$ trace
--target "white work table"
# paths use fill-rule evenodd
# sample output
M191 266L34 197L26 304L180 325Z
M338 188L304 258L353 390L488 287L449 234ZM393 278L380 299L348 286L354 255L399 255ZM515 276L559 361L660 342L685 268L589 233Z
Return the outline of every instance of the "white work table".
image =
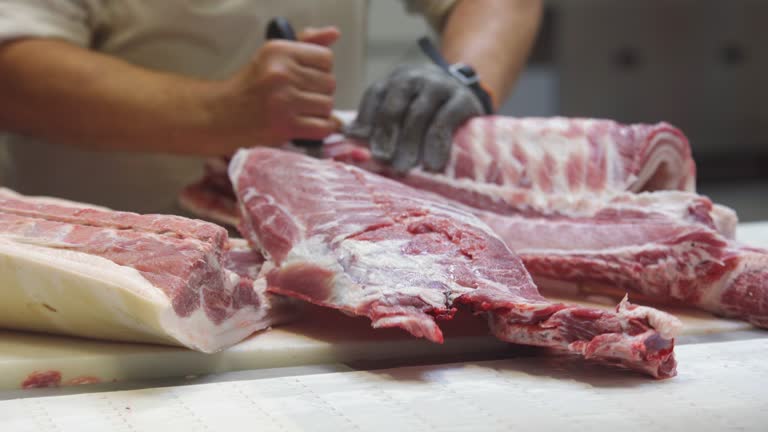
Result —
M361 371L321 373L136 390L0 401L0 416L3 431L141 431L145 430L224 431L242 430L265 431L441 431L516 430L671 431L763 431L768 423L768 402L765 395L768 382L768 338L728 342L684 345L676 349L681 366L675 379L659 381L556 358L526 357L506 360Z
M50 430L73 431L137 430L222 430L339 431L510 430L535 428L539 430L631 430L764 431L768 425L768 332L752 329L740 323L719 321L715 331L692 332L681 337L676 348L679 376L661 381L559 357L538 356L528 349L501 351L488 340L481 339L462 346L461 337L447 359L455 358L461 345L468 360L445 364L446 358L435 360L434 352L417 350L420 345L409 347L420 360L395 363L379 355L379 361L304 365L295 367L219 373L188 379L133 381L56 389L0 391L0 425L1 432ZM768 223L740 225L739 237L755 245L768 246ZM384 338L366 347L373 349L399 343ZM317 355L317 364L334 356Z

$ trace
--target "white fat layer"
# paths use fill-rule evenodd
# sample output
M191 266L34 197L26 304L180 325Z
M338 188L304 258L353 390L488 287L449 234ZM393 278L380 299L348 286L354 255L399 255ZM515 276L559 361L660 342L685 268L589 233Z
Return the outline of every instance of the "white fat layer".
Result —
M754 253L747 251L743 251L740 255L739 261L736 267L725 276L710 286L707 290L703 291L699 304L704 309L714 312L721 312L723 308L723 304L722 297L735 281L741 275L745 272L753 271L757 268L764 272L768 262L765 255L761 253Z
M46 248L38 245L20 244L6 238L0 238L0 278L3 282L3 302L0 306L0 323L6 327L121 340L155 342L170 342L169 338L157 326L157 317L160 311L170 308L170 303L166 296L134 269L118 265L106 259L74 251Z
M736 236L738 221L738 217L735 211L728 207L718 204L714 204L711 214L717 231L728 239L733 240Z
M393 270L414 274L418 274L430 281L438 281L447 285L450 289L451 295L448 299L452 301L457 297L473 289L457 285L442 262L445 257L428 253L415 255L411 254L393 253L391 251L400 251L408 244L408 240L385 240L376 242L348 240L342 243L340 249L343 257L348 256L356 258L347 269L352 276L365 276L369 282L375 285L384 287L391 286L399 292L424 298L425 294L435 294L429 296L430 300L442 305L445 298L440 290L425 290L419 286L413 286L409 280L392 280Z
M333 116L337 118L344 126L348 125L352 123L357 115L357 112L353 110L333 110Z
M681 333L683 328L683 323L678 319L672 315L649 307L641 306L637 306L633 308L629 308L628 296L626 294L619 306L618 312L621 317L627 318L621 322L625 330L629 329L628 319L637 319L641 320L646 319L653 328L665 339L672 339Z
M266 286L266 281L262 278L254 281L254 290L258 293L260 306L256 309L250 306L238 310L229 318L218 324L213 323L206 314L202 306L186 317L180 317L171 309L167 309L161 314L160 319L164 331L183 345L196 350L208 353L219 351L237 343L256 331L264 329L274 323L275 318L271 313L270 302L265 294Z
M250 247L248 246L248 242L244 238L234 237L230 237L229 240L229 244L230 250L235 251L249 251Z
M646 162L639 174L639 176L630 183L629 190L635 192L639 192L656 173L660 169L665 165L673 167L683 167L683 172L676 174L688 176L688 180L684 186L684 190L690 192L694 192L695 188L695 177L688 175L687 170L689 166L683 158L684 156L677 151L674 146L657 145L665 141L678 142L680 137L670 132L662 132L654 135L653 139L648 146L653 149L652 158ZM679 182L666 180L668 181L663 185L668 188L676 188Z
M107 259L81 252L65 249L51 248L44 244L33 244L27 241L21 242L16 238L0 236L0 254L19 257L44 264L50 268L77 274L85 278L93 279L112 284L143 298L158 303L167 302L167 298L163 292L153 285L136 270L130 267L119 265ZM34 292L36 286L28 286L29 292Z
M332 302L343 304L363 304L372 300L385 298L387 293L396 293L420 298L433 306L445 306L446 299L442 290L432 289L424 289L423 280L443 282L450 290L450 301L472 289L457 284L446 270L445 264L441 263L441 257L433 254L407 255L400 252L409 240L396 240L364 241L349 239L343 240L333 252L321 236L314 236L294 246L282 266L307 262L334 271L334 289ZM397 274L419 275L422 283L404 278L396 278Z
M116 264L104 258L70 250L48 248L40 245L19 243L10 238L0 238L0 280L14 285L0 287L6 294L0 308L8 310L0 319L2 325L8 327L120 340L171 343L182 345L205 352L213 352L236 343L255 331L268 327L273 320L265 293L265 280L259 279L254 286L261 300L259 308L248 307L235 311L232 317L219 324L213 323L201 306L188 317L179 317L166 295L134 269ZM229 293L240 278L232 272L225 271L227 279L225 288ZM18 314L30 307L34 308L31 313ZM48 305L55 310L42 310L43 305ZM33 321L29 321L32 314L40 315Z
M243 194L242 199L243 202L246 203L252 199L258 197L262 195L255 187L248 187ZM269 204L274 204L274 199L270 196L265 196Z
M246 160L249 153L247 149L239 149L232 158L229 164L228 170L228 174L231 182L235 190L237 190L239 185L239 180L243 171Z

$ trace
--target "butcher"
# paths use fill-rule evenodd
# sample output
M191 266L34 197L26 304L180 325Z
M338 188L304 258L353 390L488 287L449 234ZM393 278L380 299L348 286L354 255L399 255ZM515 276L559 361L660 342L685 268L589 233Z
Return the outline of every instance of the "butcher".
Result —
M447 161L452 131L469 118L492 111L507 97L525 62L540 21L541 0L441 0L403 1L410 12L421 13L440 35L440 55L447 61L442 67L430 62L399 66L366 89L363 85L368 0L289 1L243 0L214 1L200 0L0 0L0 131L3 184L26 194L54 196L144 213L175 213L177 191L200 176L203 158L230 155L240 147L280 144L290 139L323 139L338 128L331 109L358 109L358 116L347 133L370 141L373 156L402 172L418 165L430 170L440 170ZM285 16L299 32L297 41L265 39L266 24L275 16Z

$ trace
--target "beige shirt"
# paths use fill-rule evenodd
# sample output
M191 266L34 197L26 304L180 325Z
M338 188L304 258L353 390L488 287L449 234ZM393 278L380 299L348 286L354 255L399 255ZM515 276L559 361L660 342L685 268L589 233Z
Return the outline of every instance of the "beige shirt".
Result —
M0 43L20 37L55 37L120 58L144 67L202 78L223 78L232 74L249 60L263 42L266 23L273 16L286 16L298 30L310 25L337 25L344 36L334 46L336 79L339 84L335 99L338 109L351 109L356 107L363 90L367 13L368 2L364 0L58 0L0 0ZM200 177L202 162L200 158L150 154L90 152L59 144L42 142L29 137L5 134L0 136L5 145L4 184L22 193L54 196L139 212L178 212L176 197L180 188ZM455 0L405 1L410 11L423 13L433 25L438 25Z

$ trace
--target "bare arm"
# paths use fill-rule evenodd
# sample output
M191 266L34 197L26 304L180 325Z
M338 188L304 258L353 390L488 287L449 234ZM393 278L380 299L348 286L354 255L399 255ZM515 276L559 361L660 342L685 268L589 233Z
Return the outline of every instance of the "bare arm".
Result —
M478 73L482 83L492 92L496 108L507 97L524 66L535 38L541 20L542 8L542 0L459 0L446 19L442 34L442 52L449 62L461 62L471 65Z
M5 44L0 49L0 93L4 94L0 101L0 129L24 133L57 142L74 143L90 149L99 146L103 149L145 151L153 150L177 153L197 153L200 137L205 134L210 120L204 101L213 95L209 83L146 70L108 56L92 52L63 41L44 39L26 39Z
M321 137L331 132L336 125L330 118L334 82L331 74L332 56L328 48L311 44L276 41L265 44L252 63L227 81L206 81L144 69L115 58L81 48L67 42L49 39L25 39L3 44L0 50L0 130L14 131L60 143L72 143L89 149L207 155L227 154L241 146L279 143L297 133L308 138ZM338 36L338 30L326 29L315 35L315 43L332 43Z

